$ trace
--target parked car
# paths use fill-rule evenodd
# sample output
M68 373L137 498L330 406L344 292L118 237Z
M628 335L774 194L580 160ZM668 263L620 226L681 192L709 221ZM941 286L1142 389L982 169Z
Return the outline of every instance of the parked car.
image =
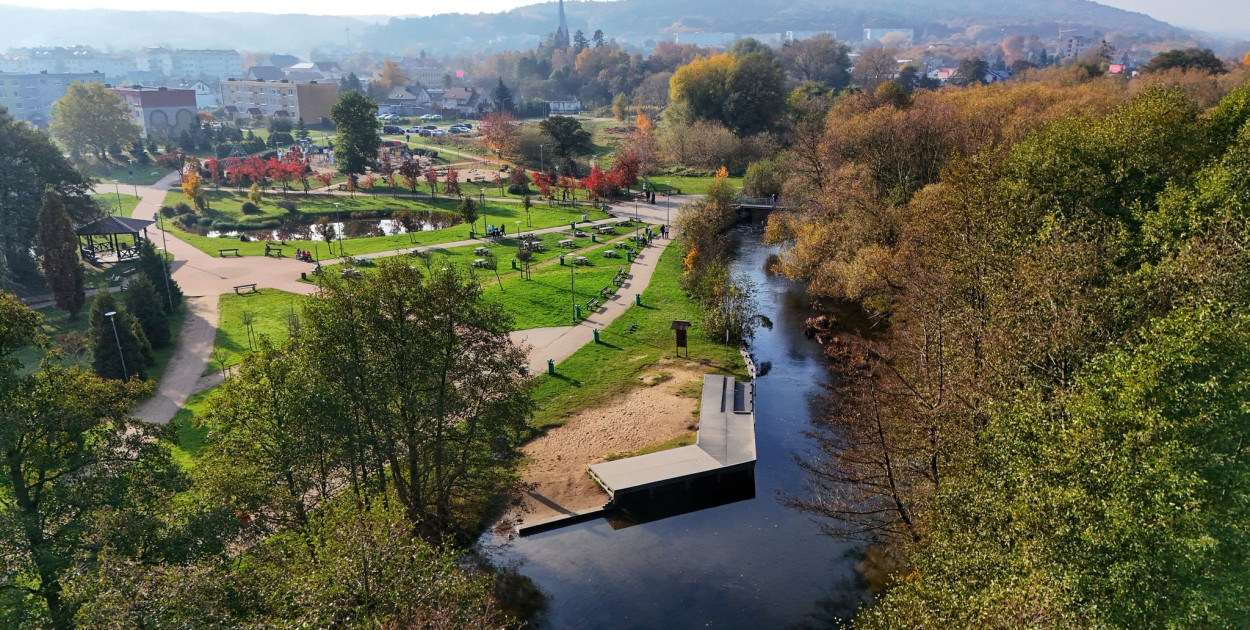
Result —
M383 125L383 134L399 134L403 133L403 129L395 125Z
M447 131L439 129L429 130L431 135L438 136L448 135Z
M433 135L434 130L422 128L419 132L419 135L425 137L429 137Z
M439 128L435 125L426 125L422 127L422 128L426 130L433 130Z
M466 128L471 129L473 128L472 124L471 124L467 122L462 122L458 123L455 123L454 126L458 126Z
M453 126L448 129L448 132L454 134L471 133L471 130L467 128L455 126Z
M419 133L423 128L418 126L414 125L404 129L405 133Z

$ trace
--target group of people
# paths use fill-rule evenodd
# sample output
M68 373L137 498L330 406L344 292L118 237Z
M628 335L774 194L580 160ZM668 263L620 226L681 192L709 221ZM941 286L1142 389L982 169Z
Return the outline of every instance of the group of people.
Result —
M493 226L487 225L487 238L501 238L506 235L506 231L505 227L501 225L497 228Z
M313 256L311 252L297 248L296 253L296 259L300 261L309 262L313 262Z

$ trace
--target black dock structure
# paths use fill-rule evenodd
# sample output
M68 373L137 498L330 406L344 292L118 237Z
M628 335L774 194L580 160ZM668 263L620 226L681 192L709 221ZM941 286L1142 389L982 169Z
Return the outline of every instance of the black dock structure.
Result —
M590 465L589 472L615 502L670 486L689 487L691 481L741 472L753 475L756 459L754 396L754 382L741 383L729 376L707 375L704 380L696 445Z

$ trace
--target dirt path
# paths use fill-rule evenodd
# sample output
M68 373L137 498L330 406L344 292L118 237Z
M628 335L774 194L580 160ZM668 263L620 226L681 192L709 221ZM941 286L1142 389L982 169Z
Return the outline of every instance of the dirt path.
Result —
M219 314L217 305L219 296L191 297L185 300L186 315L181 331L178 336L178 345L158 386L154 396L135 409L135 415L145 421L160 424L168 423L191 395L215 384L211 378L208 382L201 381L201 376L206 370L215 339Z
M527 459L522 478L531 487L523 499L523 507L508 517L511 525L544 520L558 515L584 511L603 505L609 497L588 477L587 466L604 460L614 454L625 454L679 437L697 429L697 405L704 373L664 360L640 376L640 381L646 386L634 389L622 396L578 413L564 425L551 430L527 444L523 449Z

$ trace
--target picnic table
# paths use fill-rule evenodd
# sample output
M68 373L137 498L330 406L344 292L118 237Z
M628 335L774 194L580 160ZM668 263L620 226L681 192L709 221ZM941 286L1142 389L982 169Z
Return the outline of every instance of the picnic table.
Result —
M489 250L485 247L479 247L481 246L475 248L474 253L477 255L489 255Z
M574 264L579 265L589 265L590 263L587 257L583 256L577 256L574 260Z
M484 258L477 258L472 263L474 267L485 268L487 262Z
M615 224L618 226L624 227L628 227L632 225L632 221L627 219L625 220L619 221Z
M602 225L597 227L597 232L600 234L615 234L615 227L608 225Z
M619 253L612 249L606 249L603 253L604 257L609 258L619 258Z
M571 248L575 248L575 242L571 239L561 239L558 244L560 247Z

